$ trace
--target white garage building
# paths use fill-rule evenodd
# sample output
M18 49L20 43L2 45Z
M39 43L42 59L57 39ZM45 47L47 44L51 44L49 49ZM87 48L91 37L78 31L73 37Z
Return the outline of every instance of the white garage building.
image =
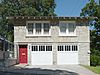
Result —
M22 16L20 17L9 17L9 21L10 21L13 23L14 27L14 34L15 52L15 58L17 58L19 63L21 64L38 65L72 65L79 64L86 65L90 65L90 53L89 55L90 48L89 46L90 44L88 20L88 18L84 17L85 18L75 17L37 17L31 16L33 17L26 17Z

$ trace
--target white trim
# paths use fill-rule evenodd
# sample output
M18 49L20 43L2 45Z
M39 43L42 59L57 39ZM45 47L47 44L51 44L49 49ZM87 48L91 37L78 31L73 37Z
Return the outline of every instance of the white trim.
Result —
M68 64L72 65L75 64L79 64L79 62L78 55L79 57L78 52L79 54L78 44L73 44L75 43L71 44L58 44L57 48L59 46L63 46L64 51L63 49L63 51L58 51L58 48L57 51L57 64L60 65L67 65L65 64L69 65ZM76 45L77 47L77 51L72 51L72 45ZM65 47L66 45L70 46L70 51L65 51ZM65 59L67 60L64 60Z
M27 37L30 36L28 37L33 36L51 36L51 26L50 26L49 33L48 34L44 34L43 25L43 23L49 23L49 25L50 25L50 21L26 21L26 35ZM39 35L40 34L36 34L35 23L41 23L42 27L41 34ZM28 31L27 27L28 23L33 23L34 24L33 27L34 25L33 34L28 34Z
M40 24L42 25L41 28L42 26L41 33L43 36L44 30L43 29L43 23Z
M52 48L52 45L43 45L45 44L36 45L32 44L32 46L37 46L38 50L38 51L31 51L31 65L52 65L53 63L52 64L53 60L53 50L51 51L46 51L46 46L51 46ZM39 51L39 49L40 46L44 46L45 47L45 51ZM32 47L31 46L31 48L32 48Z
M75 21L60 21L59 23L59 36L77 36L76 33L76 28L75 29L74 34L69 34L68 29L68 23L74 23L75 27L77 26L76 25ZM61 24L60 23L66 23L66 29L67 27L66 31L66 34L61 34L60 29Z
M26 21L27 25L29 23L50 23L50 21Z
M31 44L26 45L28 46L27 49L27 61L29 65L31 61Z

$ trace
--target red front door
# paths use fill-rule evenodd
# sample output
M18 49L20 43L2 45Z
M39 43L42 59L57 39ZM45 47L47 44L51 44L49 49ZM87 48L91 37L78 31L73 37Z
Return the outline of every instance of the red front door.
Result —
M27 64L27 46L25 45L20 45L19 48L19 63L23 64Z

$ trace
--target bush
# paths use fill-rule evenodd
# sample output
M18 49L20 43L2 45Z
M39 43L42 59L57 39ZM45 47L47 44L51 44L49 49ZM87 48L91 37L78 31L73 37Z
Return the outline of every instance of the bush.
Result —
M91 55L90 58L90 65L92 66L96 66L100 65L100 56L96 55Z

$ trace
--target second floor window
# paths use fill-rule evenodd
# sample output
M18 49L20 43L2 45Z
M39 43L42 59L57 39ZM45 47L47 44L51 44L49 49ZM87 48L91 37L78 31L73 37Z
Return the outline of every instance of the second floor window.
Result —
M35 26L36 34L41 34L42 30L42 24L40 23L35 23Z
M32 23L28 22L27 27L27 35L29 35L36 36L34 35L39 36L46 36L50 35L50 23L48 22L40 22L36 21L38 22L34 22Z
M48 34L50 29L50 27L49 23L44 23L43 27L44 31L44 34Z
M33 23L28 23L27 27L28 29L28 34L33 34Z
M62 36L75 36L76 34L76 27L75 23L68 22L64 21L61 21L59 24L59 35Z

